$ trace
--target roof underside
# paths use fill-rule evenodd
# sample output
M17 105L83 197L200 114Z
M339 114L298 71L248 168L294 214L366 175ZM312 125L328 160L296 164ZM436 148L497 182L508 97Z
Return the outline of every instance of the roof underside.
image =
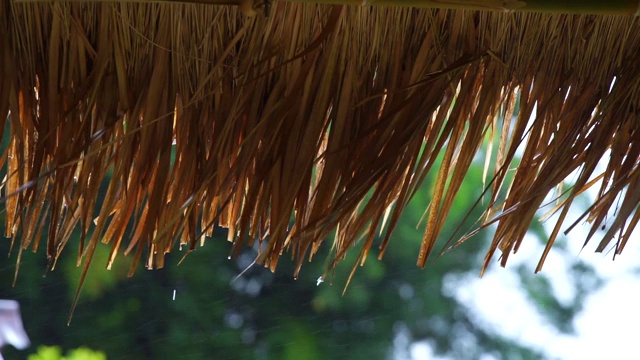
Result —
M292 252L299 266L337 228L333 253L337 262L363 233L358 250L363 261L382 225L388 230L380 243L381 256L403 208L429 172L438 173L417 262L424 266L475 154L489 140L495 148L485 192L483 225L498 224L487 258L501 250L503 264L517 248L545 197L577 169L576 185L563 193L558 205L559 222L548 243L551 247L575 195L602 179L597 199L586 215L594 232L603 224L609 208L618 208L598 249L617 241L615 252L621 252L640 216L635 210L640 201L639 188L640 141L631 141L640 134L640 25L633 16L544 15L399 8L369 8L275 3L269 17L244 18L232 7L111 3L19 3L3 0L0 19L0 129L4 131L1 164L7 175L3 184L5 232L22 249L37 249L44 232L51 266L76 228L81 230L80 250L86 268L99 241L110 245L113 254L130 253L151 267L163 267L164 257L178 242L193 249L217 224L228 227L234 253L257 240L262 243L261 261L274 270L282 251ZM596 163L608 153L606 171L596 173ZM518 170L506 172L518 160Z

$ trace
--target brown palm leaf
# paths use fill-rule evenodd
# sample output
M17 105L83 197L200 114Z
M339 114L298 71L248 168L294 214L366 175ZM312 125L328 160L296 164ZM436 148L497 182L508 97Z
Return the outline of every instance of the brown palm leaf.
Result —
M615 242L620 254L639 219L640 142L634 140L640 133L640 22L632 15L591 15L327 5L273 2L268 16L245 17L236 6L110 2L19 2L4 0L0 9L0 131L7 131L2 151L5 234L22 251L37 249L44 234L51 268L76 229L81 229L78 260L86 272L98 243L110 244L112 251L107 268L122 251L134 257L131 273L142 259L149 268L164 267L164 256L179 244L193 250L218 225L227 227L235 255L246 245L260 244L260 262L274 270L282 253L289 251L299 267L335 229L332 268L363 235L358 259L363 264L378 232L387 227L380 248L382 257L400 214L428 173L437 173L434 194L426 215L426 228L417 264L424 267L475 155L488 139L498 150L486 187L482 227L498 223L485 266L499 249L503 265L520 244L536 212L550 192L577 170L578 178L553 209L561 215L540 262L540 268L576 196L602 179L598 197L585 215L595 233L612 207L618 210L597 250ZM475 1L462 7L533 11L545 9L515 1ZM622 14L638 10L621 1L608 7L592 5L577 10ZM604 155L608 162L605 172L597 173L596 165ZM507 170L521 156L513 177Z

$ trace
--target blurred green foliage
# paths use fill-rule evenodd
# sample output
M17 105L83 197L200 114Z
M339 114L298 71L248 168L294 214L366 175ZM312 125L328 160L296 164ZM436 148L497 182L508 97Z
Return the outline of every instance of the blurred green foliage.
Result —
M28 356L27 360L106 360L107 358L105 354L101 352L97 352L87 348L81 347L76 349L70 350L66 356L63 356L62 351L59 346L40 346L37 353Z
M444 289L447 279L479 271L488 240L483 233L443 256L431 259L424 270L415 266L424 224L416 228L429 201L434 177L429 177L408 207L392 236L390 246L381 262L373 250L365 265L358 269L344 297L342 291L358 250L351 252L331 277L317 285L318 277L324 273L324 257L329 256L330 239L312 263L305 264L298 279L292 279L293 264L285 254L275 275L260 266L250 266L257 252L249 247L235 260L227 260L230 249L225 230L216 228L216 236L190 255L182 265L176 266L183 254L177 250L168 256L166 268L153 271L138 270L133 279L126 276L131 259L120 256L111 272L104 269L109 251L108 245L99 245L71 325L66 325L81 270L76 267L77 249L70 243L54 271L45 273L46 259L42 253L24 252L16 288L10 288L15 270L16 248L0 268L0 297L20 300L25 327L34 345L56 343L57 347L42 347L28 360L70 359L122 359L319 359L342 358L366 360L392 358L394 350L417 341L428 341L437 352L458 359L477 359L487 354L510 359L534 359L542 357L540 352L499 336L496 331L473 318L466 306ZM441 239L462 235L453 232L466 217L461 229L468 230L481 213L472 206L482 192L482 164L471 167ZM524 287L543 311L560 317L562 323L569 323L581 305L560 306L545 280L522 281ZM2 350L7 359L19 358L17 350L9 348ZM1 241L0 253L9 253L9 241ZM63 357L61 349L77 349ZM542 237L545 230L537 226L536 233ZM87 347L100 351L95 353L78 347ZM249 267L238 279L234 278ZM583 273L589 269L575 269Z

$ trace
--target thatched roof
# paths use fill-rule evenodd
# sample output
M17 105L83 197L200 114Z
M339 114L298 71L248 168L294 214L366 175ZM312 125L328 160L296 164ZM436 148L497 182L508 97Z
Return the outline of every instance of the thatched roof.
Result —
M273 2L269 16L244 17L234 6L74 2L21 3L4 0L0 10L0 129L7 131L0 160L7 174L3 184L5 232L21 251L45 246L51 267L75 230L81 233L80 249L86 270L99 241L113 247L109 265L122 252L152 268L163 267L165 255L181 244L193 249L218 224L228 228L234 254L257 241L262 243L260 261L274 270L283 251L293 254L298 268L336 228L333 253L337 262L363 236L356 248L363 262L374 243L383 255L400 213L429 171L438 173L417 263L424 266L475 154L487 140L495 144L483 203L486 213L481 227L498 224L486 261L499 249L503 265L519 245L544 198L577 169L576 185L561 192L558 224L550 238L540 266L557 235L575 196L602 179L598 197L586 215L594 231L604 225L609 208L617 209L597 250L615 242L619 254L640 217L635 209L640 201L639 183L640 142L633 142L640 128L640 22L633 16L540 14L404 8L334 6ZM596 173L596 164L605 154L609 163L604 173ZM516 170L512 169L519 145L524 149ZM374 237L383 225L387 234L378 243Z

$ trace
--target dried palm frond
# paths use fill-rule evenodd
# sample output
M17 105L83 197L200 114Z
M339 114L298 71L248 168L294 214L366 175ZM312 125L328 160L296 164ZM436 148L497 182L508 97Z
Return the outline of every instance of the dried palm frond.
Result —
M616 240L616 254L621 252L639 219L640 192L628 190L640 187L640 142L634 140L640 133L640 24L634 16L540 14L401 8L332 6L273 2L269 17L246 18L234 7L198 5L76 2L20 3L6 0L0 8L0 130L8 130L0 164L7 171L3 184L6 234L22 251L37 250L44 234L51 268L76 229L81 229L78 262L86 272L99 241L112 246L108 268L120 252L134 256L131 273L142 259L150 269L164 266L164 256L178 244L194 249L217 224L228 228L233 254L256 241L261 244L260 261L274 270L283 251L289 251L296 260L296 275L305 259L336 229L333 267L363 234L359 262L364 262L381 226L387 228L380 245L382 257L403 209L429 172L438 172L434 191L417 264L424 267L472 160L489 134L496 139L497 157L486 191L484 226L498 224L486 263L499 248L503 265L520 244L543 199L576 170L578 179L555 208L561 214L540 262L544 260L576 195L602 179L599 195L586 214L592 225L591 238L613 206L618 209L598 250ZM524 149L515 175L506 176L519 147ZM596 163L607 154L609 163L603 174L596 174ZM505 187L509 190L505 200L498 196Z

